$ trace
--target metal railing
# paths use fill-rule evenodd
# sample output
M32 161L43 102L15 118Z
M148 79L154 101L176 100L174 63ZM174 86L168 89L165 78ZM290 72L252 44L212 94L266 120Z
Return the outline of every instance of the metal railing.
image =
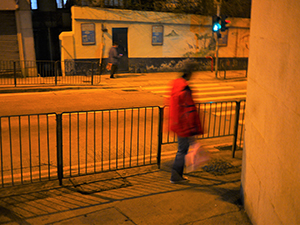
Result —
M105 70L104 68L105 62L100 63L99 59L91 60L78 60L52 61L41 60L33 61L12 61L14 60L6 61L0 61L0 85L9 85L13 86L28 85L46 85L44 84L53 85L96 85L101 83L101 75ZM225 59L219 59L219 77L224 79L231 78L240 78L247 77L247 69L248 65L247 58L229 58ZM204 61L199 61L200 64L206 67ZM228 75L228 71L232 72Z
M62 130L62 138L63 148L62 159L68 159L63 162L63 177L69 177L83 175L100 172L128 168L156 163L156 158L158 146L158 141L159 107L141 107L139 108L134 108L81 112L70 112L61 114Z
M237 104L241 102L232 101L227 102L222 102L204 103L196 104L199 115L201 115L201 123L204 129L204 134L196 136L199 139L203 139L215 137L219 137L230 136L234 134L234 127ZM176 136L173 132L169 132L168 123L164 123L165 128L163 129L167 131L163 135L163 144L177 142ZM165 113L168 113L168 107L165 108ZM241 113L243 112L238 112Z
M197 139L204 139L221 137L232 136L234 137L232 148L232 154L234 158L235 152L238 146L242 147L242 144L244 132L244 127L246 100L242 100L238 101L218 102L196 104L197 109L200 116L201 123L205 132L201 135L196 136ZM170 131L168 126L168 122L165 121L163 124L163 130L166 132L162 132L162 144L166 144L173 143L177 142L177 137L174 133ZM164 107L164 114L168 114L168 107Z
M237 78L247 78L248 72L248 62L245 60L248 60L246 57L244 61L236 62L232 61L228 59L219 59L220 68L219 69L219 77L224 79ZM234 69L232 69L236 67L235 65L236 64L242 64L238 66L237 67L237 68L241 68L238 70ZM228 71L232 72L228 75ZM223 77L222 75L223 73Z
M57 179L56 138L56 119L55 114L40 114L38 115L6 116L0 118L0 182L3 188L7 184L13 185L20 184L30 183L34 181L39 181Z
M45 84L62 85L66 84L71 85L95 85L101 83L101 73L99 63L95 61L81 61L67 60L63 62L59 61L0 61L0 85L11 85L15 86L26 85L43 85Z
M63 178L79 176L152 164L157 164L160 168L162 145L176 142L176 136L168 131L166 118L168 107L150 106L152 107L127 108L108 110L77 112L66 112L59 114L53 113L32 115L0 116L0 187L11 186L48 180L58 180L61 185ZM205 129L205 134L197 136L199 139L229 136L233 136L232 154L233 158L237 147L242 145L244 128L245 100L239 101L197 104L197 108L200 113Z

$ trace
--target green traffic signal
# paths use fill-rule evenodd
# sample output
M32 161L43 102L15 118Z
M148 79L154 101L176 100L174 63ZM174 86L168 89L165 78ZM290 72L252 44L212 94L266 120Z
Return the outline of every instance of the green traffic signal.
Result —
M220 30L221 26L219 23L215 23L213 26L213 31L216 32Z
M212 17L212 30L213 32L217 32L221 29L220 20L221 18L219 16L215 15Z

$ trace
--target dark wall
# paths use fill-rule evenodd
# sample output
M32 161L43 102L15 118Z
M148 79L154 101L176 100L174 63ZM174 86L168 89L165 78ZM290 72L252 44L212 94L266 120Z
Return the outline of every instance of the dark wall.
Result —
M34 35L36 58L38 60L60 60L61 55L60 52L59 34L64 31L71 31L71 17L70 8L56 9L56 2L52 0L53 1L39 1L39 8L32 11L32 18ZM51 7L49 7L49 2L50 4Z
M0 56L0 60L19 60L19 51L17 33L16 20L15 15L15 11L0 11L0 22L1 20L0 27L0 52L1 50Z

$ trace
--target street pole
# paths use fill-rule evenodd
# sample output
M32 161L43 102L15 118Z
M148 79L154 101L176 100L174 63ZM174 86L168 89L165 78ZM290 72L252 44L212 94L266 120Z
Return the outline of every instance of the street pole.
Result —
M218 67L218 60L219 44L219 31L217 31L216 34L217 38L216 36L216 55L215 70L215 76L217 79ZM219 18L220 14L220 9L221 1L223 0L220 0L219 4L218 2L217 5L217 15Z

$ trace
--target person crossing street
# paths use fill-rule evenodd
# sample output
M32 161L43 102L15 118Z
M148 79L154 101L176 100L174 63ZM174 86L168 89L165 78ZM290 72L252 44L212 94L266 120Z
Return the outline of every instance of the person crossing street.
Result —
M114 42L112 47L111 48L109 52L109 63L111 64L110 73L110 78L115 78L114 76L116 72L117 74L118 68L119 60L122 56L122 54L118 54L117 47L118 49L118 43Z

